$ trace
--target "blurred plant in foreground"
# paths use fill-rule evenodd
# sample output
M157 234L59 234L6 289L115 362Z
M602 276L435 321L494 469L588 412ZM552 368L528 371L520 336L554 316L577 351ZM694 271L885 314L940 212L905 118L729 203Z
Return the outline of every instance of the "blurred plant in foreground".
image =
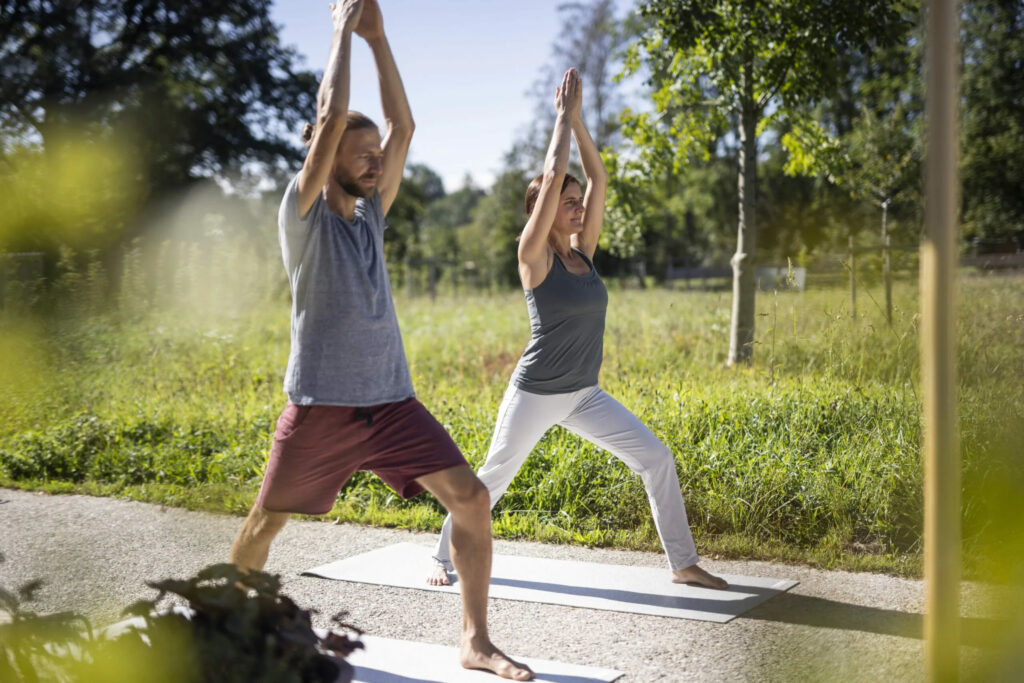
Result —
M113 243L125 229L126 220L140 204L143 183L140 169L127 145L117 139L94 142L76 140L69 130L45 151L29 147L20 147L0 159L0 203L5 209L0 216L0 250L15 251L35 250L55 251L59 244L78 249L106 247Z
M274 683L315 681L342 682L351 680L353 668L343 659L363 644L356 639L329 631L323 638L312 630L309 611L300 609L292 600L280 593L280 577L260 572L243 573L232 564L210 565L188 580L167 579L146 584L160 592L154 600L141 600L124 610L135 617L97 636L85 618L70 612L42 616L26 611L21 604L31 599L44 583L37 579L19 588L16 595L0 589L0 612L10 620L0 624L0 679L7 681L73 681L234 682L265 681ZM186 599L187 609L157 608L168 594ZM342 622L340 613L332 619L338 626L358 634L359 630Z

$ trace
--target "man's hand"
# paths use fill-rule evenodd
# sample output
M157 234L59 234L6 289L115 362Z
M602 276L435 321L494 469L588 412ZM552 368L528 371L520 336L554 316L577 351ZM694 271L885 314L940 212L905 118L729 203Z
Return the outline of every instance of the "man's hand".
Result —
M377 0L362 0L363 7L361 17L358 24L354 29L357 35L368 41L374 39L383 37L384 33L382 17Z
M343 0L343 2L330 5L332 20L335 29L349 33L353 32L360 23L361 18L366 0Z
M570 68L564 75L561 86L556 89L554 104L557 114L566 116L570 120L580 116L582 96L581 82L578 73L575 68Z

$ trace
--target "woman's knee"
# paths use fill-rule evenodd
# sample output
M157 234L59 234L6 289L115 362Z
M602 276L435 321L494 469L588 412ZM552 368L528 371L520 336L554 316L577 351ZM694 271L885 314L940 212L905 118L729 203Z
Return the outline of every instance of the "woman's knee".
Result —
M642 466L642 472L661 475L670 471L674 472L675 468L675 458L673 453L664 445L659 442L657 444L649 448L641 460Z

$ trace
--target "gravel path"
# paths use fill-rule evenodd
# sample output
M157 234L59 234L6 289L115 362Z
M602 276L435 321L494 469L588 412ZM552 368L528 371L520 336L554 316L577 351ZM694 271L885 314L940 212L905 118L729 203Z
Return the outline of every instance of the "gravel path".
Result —
M732 574L765 575L798 580L801 584L727 624L722 624L492 599L489 618L493 640L511 654L626 670L626 682L655 681L923 680L922 643L923 582L878 575L835 572L760 562L704 561L708 570ZM87 614L97 626L117 620L120 610L137 599L155 596L142 582L173 576L183 578L211 563L223 561L242 519L111 499L76 496L56 496L0 489L0 551L7 559L0 567L0 586L11 589L34 577L47 581L32 609L39 613L71 609ZM431 592L323 580L299 575L305 569L397 542L432 543L431 535L350 525L292 521L273 545L266 570L283 575L286 593L302 606L317 609L316 626L327 626L334 611L348 610L348 620L374 635L451 645L458 644L459 597ZM969 679L995 646L1024 642L1024 629L1010 634L1008 615L1019 621L1024 609L1022 591L965 584L962 602L964 625L962 661ZM496 541L496 553L663 567L661 554Z

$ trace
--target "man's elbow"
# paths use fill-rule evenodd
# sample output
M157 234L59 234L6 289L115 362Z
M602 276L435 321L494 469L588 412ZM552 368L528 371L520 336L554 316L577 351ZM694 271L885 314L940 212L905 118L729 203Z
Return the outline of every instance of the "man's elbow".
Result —
M317 133L322 136L324 135L340 137L347 126L347 111L335 111L329 108L320 112L317 121Z

